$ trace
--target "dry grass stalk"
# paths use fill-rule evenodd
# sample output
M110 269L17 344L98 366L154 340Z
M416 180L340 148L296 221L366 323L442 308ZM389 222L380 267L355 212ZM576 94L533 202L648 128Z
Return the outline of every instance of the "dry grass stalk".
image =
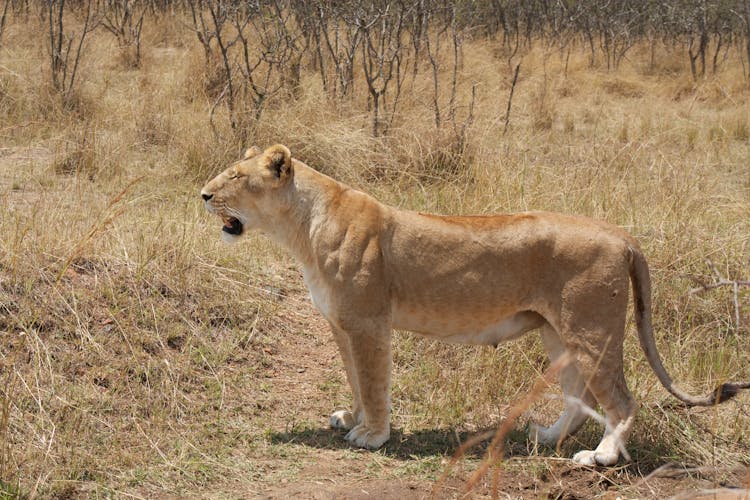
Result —
M465 483L463 494L467 494L475 488L491 467L495 467L498 472L503 456L503 441L516 423L517 419L536 401L541 398L544 391L548 389L560 371L571 362L570 356L565 354L554 361L536 380L530 392L512 406L502 423L494 432L490 431L474 436L462 443L445 468L442 474L435 484L432 491L432 497L436 498L441 491L448 476L456 463L464 457L467 451L492 435L492 440L489 444L481 464ZM496 474L493 478L493 498L497 497L498 486L497 481L498 477Z
M3 398L0 407L0 478L5 478L11 475L10 467L12 467L11 460L12 447L8 435L11 409L14 399L14 391L17 380L16 373L16 363L17 363L26 339L25 335L22 334L22 340L17 346L14 352L12 361L5 366L7 371L2 391Z
M80 256L84 249L96 236L100 234L119 217L126 211L127 207L123 206L117 207L124 198L128 191L137 183L144 179L139 177L129 183L126 187L110 200L105 208L101 213L95 224L89 230L78 242L65 260L56 277L55 282L58 283L73 261Z

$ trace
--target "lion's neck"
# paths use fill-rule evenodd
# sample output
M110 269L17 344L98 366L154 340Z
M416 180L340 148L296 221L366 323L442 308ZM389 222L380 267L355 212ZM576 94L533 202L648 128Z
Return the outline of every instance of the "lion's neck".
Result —
M331 178L326 176L303 164L295 162L295 171L292 184L288 187L287 198L283 212L283 217L276 220L274 226L266 229L266 233L273 239L284 247L306 268L314 264L315 257L312 248L312 240L317 227L325 223L329 208L339 194L348 187Z

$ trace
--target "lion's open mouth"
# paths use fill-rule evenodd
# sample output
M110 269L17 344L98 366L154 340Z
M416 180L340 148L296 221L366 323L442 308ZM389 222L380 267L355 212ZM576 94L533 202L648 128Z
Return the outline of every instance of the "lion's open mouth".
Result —
M232 235L240 235L243 230L243 224L236 218L232 217L224 218L224 224L221 230Z

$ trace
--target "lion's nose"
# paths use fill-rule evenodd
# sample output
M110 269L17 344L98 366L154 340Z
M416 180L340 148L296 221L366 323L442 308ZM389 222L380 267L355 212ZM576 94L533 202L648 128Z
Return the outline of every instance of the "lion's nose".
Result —
M201 193L201 195L204 200L204 201L208 201L213 198L213 194L203 193Z

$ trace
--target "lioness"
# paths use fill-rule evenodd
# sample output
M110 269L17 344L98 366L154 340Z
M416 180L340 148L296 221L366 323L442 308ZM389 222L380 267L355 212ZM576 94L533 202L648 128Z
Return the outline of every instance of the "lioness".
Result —
M615 465L632 425L637 406L624 379L622 349L628 301L628 285L632 284L639 341L653 370L667 390L688 405L711 405L724 401L749 384L724 384L707 397L690 396L675 386L661 363L652 334L650 280L647 264L636 240L622 229L597 220L544 212L531 212L508 215L451 217L424 214L392 208L293 159L287 146L275 145L262 152L255 148L207 184L200 192L208 210L223 219L222 237L230 243L251 229L259 229L288 249L300 263L314 304L329 322L344 363L353 398L353 410L332 413L330 426L349 430L345 438L356 446L375 449L390 439L391 329L404 329L451 342L494 345L538 328L551 361L567 353L573 361L560 371L560 382L567 402L561 417L549 428L535 426L532 434L541 442L554 445L579 428L587 417L579 401L590 407L600 404L606 419L605 435L595 450L578 451L572 459L583 464Z

